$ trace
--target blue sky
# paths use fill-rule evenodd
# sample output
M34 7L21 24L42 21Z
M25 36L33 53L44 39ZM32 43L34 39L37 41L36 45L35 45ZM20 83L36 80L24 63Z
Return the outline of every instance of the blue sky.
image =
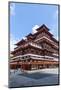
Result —
M43 24L44 24L49 28L51 33L53 33L54 36L57 40L58 36L58 6L56 5L50 5L36 4L31 4L17 3L11 3L10 6L10 35L11 49L15 46L12 46L18 41L31 32L32 33L33 26L34 28L36 24L37 27L37 25L40 26Z

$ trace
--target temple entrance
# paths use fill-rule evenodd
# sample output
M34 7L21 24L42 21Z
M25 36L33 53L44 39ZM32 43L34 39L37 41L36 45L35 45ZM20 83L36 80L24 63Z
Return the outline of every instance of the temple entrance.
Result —
M31 70L31 64L22 64L21 67L21 69L26 70Z
M58 67L58 63L56 62L52 62L48 61L50 62L46 61L41 61L37 62L39 61L33 62L35 61L29 62L23 62L19 61L21 62L14 62L10 64L10 68L13 69L19 69L20 68L22 70L35 70L47 68L54 68Z

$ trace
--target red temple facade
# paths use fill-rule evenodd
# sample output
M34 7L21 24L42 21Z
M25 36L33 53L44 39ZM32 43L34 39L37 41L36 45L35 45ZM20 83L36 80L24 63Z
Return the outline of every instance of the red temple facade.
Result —
M59 43L53 36L49 31L49 28L47 27L43 24L43 25L36 29L37 32L33 34L31 34L31 33L26 36L26 39L23 39L17 43L16 42L17 47L13 49L15 50L10 53L13 55L13 56L10 61L10 68L13 69L19 68L23 70L32 70L46 68L54 68L59 66Z

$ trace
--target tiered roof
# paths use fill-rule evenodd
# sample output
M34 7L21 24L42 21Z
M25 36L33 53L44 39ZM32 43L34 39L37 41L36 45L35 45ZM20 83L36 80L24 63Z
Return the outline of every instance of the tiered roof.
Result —
M54 37L53 39L53 35L49 32L49 28L45 27L47 26L43 24L43 25L36 29L38 31L34 34L30 33L27 35L25 40L23 39L17 43L15 45L19 46L12 52L14 52L19 49L22 48L24 48L30 46L41 49L41 46L39 46L36 44L32 42L33 43L29 43L29 37L32 41L36 36L37 35L42 32L46 32L52 39L54 41L58 43L58 42Z

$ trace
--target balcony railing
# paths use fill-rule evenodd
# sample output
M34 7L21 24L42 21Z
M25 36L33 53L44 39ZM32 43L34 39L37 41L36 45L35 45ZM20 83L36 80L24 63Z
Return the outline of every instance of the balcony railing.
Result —
M35 46L33 47L40 48L41 50L42 47L41 46L31 42L26 43L25 45L21 45L21 46L15 48L15 50L17 50L21 48L22 47L26 47L28 45Z
M28 43L33 46L41 49L42 47L39 45L35 43L34 43L30 42L32 43Z
M22 60L26 60L32 58L32 59L41 60L49 60L58 61L58 58L57 58L50 56L45 55L45 56L38 55L32 54L27 54L23 55L20 55L13 58L11 59L14 60L14 59L17 60L15 59L19 60L17 59Z
M35 42L42 40L40 39L45 39L49 41L51 42L49 43L51 43L58 48L58 47L57 43L50 39L45 36L44 36L40 38L35 40Z

